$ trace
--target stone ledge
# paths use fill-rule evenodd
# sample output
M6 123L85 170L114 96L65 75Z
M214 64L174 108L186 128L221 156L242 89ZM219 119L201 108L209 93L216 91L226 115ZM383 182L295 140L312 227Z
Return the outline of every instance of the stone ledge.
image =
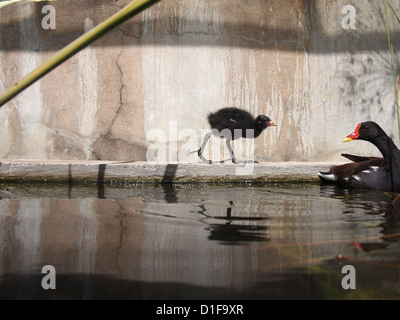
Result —
M342 164L340 163L314 162L266 162L255 164L239 164L227 163L219 164L191 163L171 163L165 164L146 162L112 161L48 160L10 160L0 160L0 181L41 182L130 182L136 183L155 182L214 182L218 183L225 182L242 182L307 181L318 180L318 172L328 170L332 164Z

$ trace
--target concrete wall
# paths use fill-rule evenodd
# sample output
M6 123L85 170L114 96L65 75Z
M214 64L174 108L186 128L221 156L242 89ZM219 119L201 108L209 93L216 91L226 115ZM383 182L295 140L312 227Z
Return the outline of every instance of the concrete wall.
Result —
M397 121L394 105L394 88L387 40L384 1L321 0L315 1L300 0L291 13L295 1L261 0L246 1L228 0L164 0L122 25L79 53L8 103L0 108L0 158L135 160L187 161L198 162L197 154L190 155L186 152L197 149L209 127L206 118L208 113L227 106L236 106L256 114L268 114L279 126L270 128L254 141L254 157L260 161L340 161L340 152L375 153L375 148L364 142L341 143L342 139L353 130L360 121L375 120L398 142ZM107 1L103 0L64 0L48 3L56 9L56 29L42 29L42 8L46 3L22 3L0 9L0 91L4 90L66 45L125 6L130 0ZM399 62L400 26L391 14L391 29L398 75L400 71ZM341 13L345 4L356 7L355 29L344 29L341 22L347 13ZM168 141L165 153L154 141ZM393 1L396 10L400 13L400 3ZM234 151L242 145L239 140L234 145ZM219 141L213 138L214 148Z

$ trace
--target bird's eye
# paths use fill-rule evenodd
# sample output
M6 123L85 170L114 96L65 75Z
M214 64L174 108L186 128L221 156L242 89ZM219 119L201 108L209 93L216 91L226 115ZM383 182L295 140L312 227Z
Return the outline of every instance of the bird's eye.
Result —
M365 127L365 130L369 130L369 126L367 124Z

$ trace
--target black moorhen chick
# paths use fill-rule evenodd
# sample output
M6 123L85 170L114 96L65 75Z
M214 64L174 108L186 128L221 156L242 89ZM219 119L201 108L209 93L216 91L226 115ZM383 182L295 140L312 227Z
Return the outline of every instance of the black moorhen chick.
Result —
M230 141L241 137L246 138L255 138L259 136L263 130L270 126L276 126L270 118L264 115L260 115L255 118L247 111L233 107L221 109L214 113L208 114L208 120L211 127L212 131L206 134L202 144L198 151L198 155L204 162L202 155L206 144L211 136L214 135L222 138L226 138L226 144L230 153L232 162L236 164L236 158L232 150L231 143ZM252 130L252 135L247 136L246 128ZM208 163L213 163L210 159Z
M329 172L318 172L321 181L332 182L344 187L388 191L400 191L400 152L392 140L379 125L372 121L368 121L358 124L354 132L347 136L343 141L346 142L359 139L371 142L377 147L383 156L383 158L377 157L364 157L345 154L341 154L345 157L354 162L331 167Z

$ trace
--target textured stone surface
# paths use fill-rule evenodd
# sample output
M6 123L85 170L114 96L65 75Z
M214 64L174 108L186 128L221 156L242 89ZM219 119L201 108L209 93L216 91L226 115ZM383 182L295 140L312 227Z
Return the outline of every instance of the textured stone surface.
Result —
M135 183L148 182L230 182L257 181L262 182L308 180L318 180L318 171L327 171L332 164L309 162L277 162L253 164L210 164L175 163L165 164L146 162L91 161L81 161L77 160L69 161L55 160L51 161L33 160L1 160L0 171L0 181L23 181L28 182L33 181L88 182L131 182Z
M0 157L12 159L38 159L146 161L149 157L149 146L160 150L157 156L160 162L197 161L196 155L190 156L186 152L197 149L208 127L206 117L208 113L227 106L241 107L255 114L268 114L279 126L269 129L254 141L254 158L260 161L341 161L341 152L377 153L374 147L362 142L342 144L341 140L363 120L376 120L398 143L397 122L394 106L394 89L386 34L384 2L368 1L298 1L293 10L294 1L171 0L161 2L128 21L67 61L0 109ZM129 0L108 1L90 0L84 1L64 0L50 3L56 10L56 30L45 30L41 28L43 3L19 3L0 9L0 91L8 87L86 31L105 20L129 2ZM350 4L356 8L356 29L343 30L341 23L344 15L341 8ZM399 58L400 26L391 15L391 34L398 65ZM216 148L218 140L212 138L211 147ZM399 13L400 3L392 2Z

